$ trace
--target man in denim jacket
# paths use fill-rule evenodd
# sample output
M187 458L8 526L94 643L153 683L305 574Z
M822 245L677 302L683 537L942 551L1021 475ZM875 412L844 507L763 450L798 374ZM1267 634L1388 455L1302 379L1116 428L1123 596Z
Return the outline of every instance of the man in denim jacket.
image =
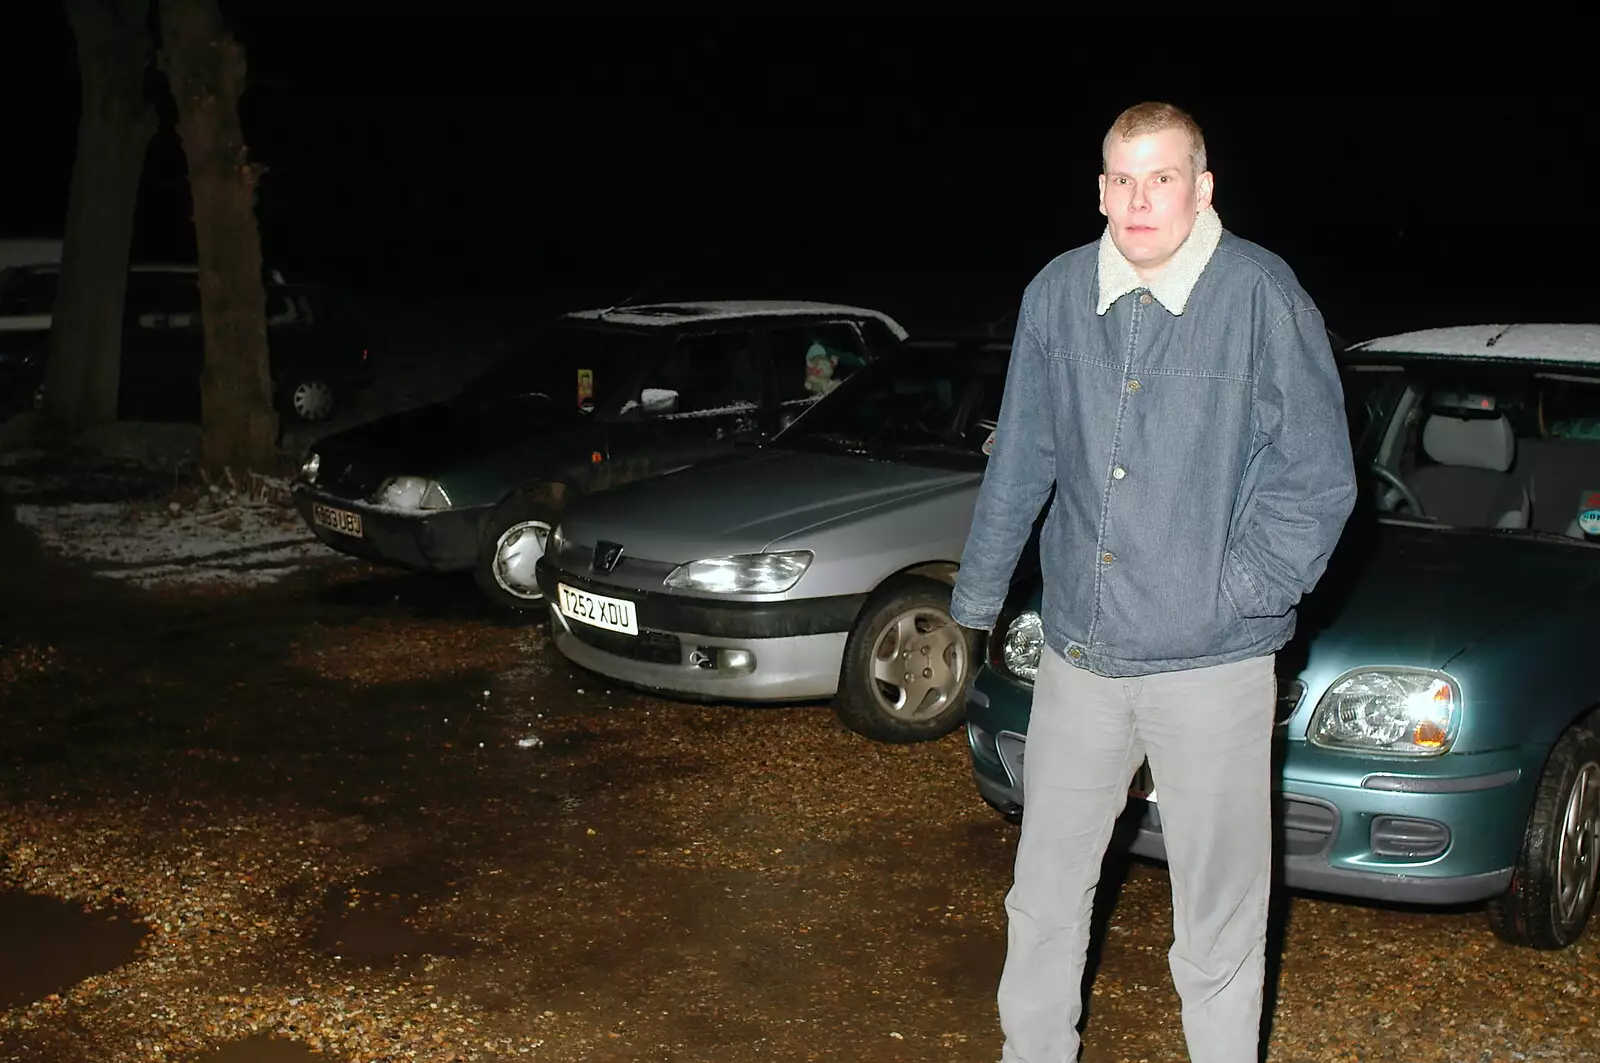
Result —
M1322 316L1281 258L1224 230L1214 209L1203 140L1193 118L1171 105L1146 103L1119 115L1104 140L1099 206L1109 223L1100 241L1062 254L1035 276L1023 295L997 434L950 604L960 625L987 631L998 617L1014 567L1052 486L1056 492L1040 536L1046 650L1037 677L1024 769L1025 814L1007 907L1009 951L999 988L1004 1063L1067 1063L1077 1058L1082 980L1093 899L1105 847L1137 766L1148 755L1161 811L1173 893L1174 941L1168 956L1193 1063L1253 1063L1257 1060L1271 863L1271 738L1275 700L1274 657L1294 633L1296 604L1320 577L1354 504L1356 488L1342 392Z

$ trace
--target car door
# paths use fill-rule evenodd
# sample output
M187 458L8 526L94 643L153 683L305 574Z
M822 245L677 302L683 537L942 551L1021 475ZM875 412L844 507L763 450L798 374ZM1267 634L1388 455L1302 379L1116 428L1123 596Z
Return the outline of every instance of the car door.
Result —
M775 324L765 329L764 360L769 381L768 407L774 415L768 422L771 431L781 430L808 407L830 392L841 382L868 364L871 358L854 322L840 320Z
M664 354L640 378L640 384L618 414L612 430L612 458L607 479L611 485L679 468L759 441L764 382L756 335L747 327L713 332L682 334L671 340Z

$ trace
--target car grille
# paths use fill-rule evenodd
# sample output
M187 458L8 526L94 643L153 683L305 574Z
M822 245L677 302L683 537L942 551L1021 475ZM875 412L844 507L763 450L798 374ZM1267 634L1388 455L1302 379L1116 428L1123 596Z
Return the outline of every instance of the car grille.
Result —
M638 636L629 636L597 629L581 623L574 623L568 626L575 638L604 652L642 662L673 665L682 664L681 640L674 634L642 630Z
M1284 855L1292 856L1315 855L1325 853L1338 832L1339 816L1333 805L1296 795L1281 795L1279 804L1281 837Z

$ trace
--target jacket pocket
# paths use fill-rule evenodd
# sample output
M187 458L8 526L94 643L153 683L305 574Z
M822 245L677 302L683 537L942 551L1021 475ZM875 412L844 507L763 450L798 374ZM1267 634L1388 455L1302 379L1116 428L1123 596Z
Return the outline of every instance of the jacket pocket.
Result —
M1267 616L1257 581L1252 577L1231 549L1226 552L1223 568L1222 589L1241 624L1245 627L1247 635L1252 638L1249 620Z

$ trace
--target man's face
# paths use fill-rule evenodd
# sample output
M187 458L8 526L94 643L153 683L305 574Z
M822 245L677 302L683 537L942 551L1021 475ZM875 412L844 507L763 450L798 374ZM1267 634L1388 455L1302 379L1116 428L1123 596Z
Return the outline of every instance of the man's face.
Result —
M1107 217L1113 244L1142 276L1158 273L1189 236L1198 213L1211 204L1213 179L1210 171L1194 175L1189 138L1181 129L1169 129L1124 140L1113 137L1106 157L1106 172L1099 177L1100 211Z

